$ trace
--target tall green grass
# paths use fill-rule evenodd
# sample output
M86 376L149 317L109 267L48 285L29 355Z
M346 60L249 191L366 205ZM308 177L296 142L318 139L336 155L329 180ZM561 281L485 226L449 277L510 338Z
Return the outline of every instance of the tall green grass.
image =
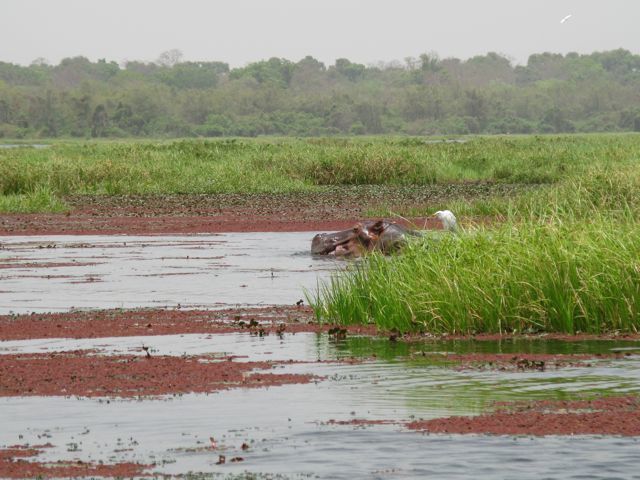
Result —
M373 255L320 287L311 300L318 317L342 323L374 322L383 328L403 331L460 332L558 331L572 333L579 331L595 333L615 330L638 331L640 325L640 165L623 167L601 166L591 168L582 175L569 178L557 185L530 192L511 199L495 199L482 205L472 202L466 205L469 212L477 212L480 206L497 220L477 226L469 225L461 235L446 235L437 240L428 235L405 250L402 255L390 258ZM465 217L464 202L452 206L461 219Z
M35 191L24 194L15 194L0 196L0 212L15 213L36 213L45 211L49 212L60 213L68 211L67 205L47 188L38 187Z
M427 237L406 249L402 255L390 258L372 255L320 287L311 302L319 318L340 323L375 323L383 329L404 331L424 331L436 333L521 332L584 332L637 331L640 327L640 228L636 222L615 223L603 216L588 222L530 222L503 225L492 229L483 228L457 236L443 236L437 240Z
M578 175L574 175L563 179L557 183L528 189L520 189L516 195L507 196L503 195L486 198L458 198L445 203L438 202L391 211L387 208L378 208L369 212L369 216L392 216L396 214L407 218L427 216L437 210L450 209L463 218L490 217L499 221L514 221L547 219L588 219L606 212L608 217L619 219L640 219L640 162L634 165L597 165L588 167Z
M0 196L25 195L43 189L58 197L70 194L176 194L301 192L334 185L424 185L478 180L527 184L551 184L580 174L594 165L629 166L638 160L640 149L640 135L577 135L573 136L487 137L468 138L466 143L433 143L421 138L290 139L224 140L211 141L191 140L168 142L83 142L55 143L50 148L36 149L25 148L0 150Z

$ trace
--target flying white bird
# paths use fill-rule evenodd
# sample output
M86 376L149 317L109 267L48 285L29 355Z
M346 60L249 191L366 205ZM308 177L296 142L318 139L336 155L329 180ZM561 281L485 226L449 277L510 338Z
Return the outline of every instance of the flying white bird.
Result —
M568 19L572 17L572 14L570 14L561 19L560 23L562 24L566 22Z

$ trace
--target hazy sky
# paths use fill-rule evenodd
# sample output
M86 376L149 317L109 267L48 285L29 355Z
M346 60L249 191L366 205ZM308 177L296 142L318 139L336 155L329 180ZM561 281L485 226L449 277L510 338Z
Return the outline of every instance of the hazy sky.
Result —
M548 51L563 53L574 51L585 53L622 47L640 53L640 1L633 0L210 0L0 0L0 61L27 64L41 56L56 65L63 57L82 55L92 59L153 61L163 51L176 48L184 52L184 60L217 60L227 62L233 67L274 56L296 61L309 54L328 64L341 57L366 64L395 60L434 51L442 57L454 56L462 59L492 51L504 54L518 63L525 63L530 54ZM560 20L570 13L571 18L561 25Z

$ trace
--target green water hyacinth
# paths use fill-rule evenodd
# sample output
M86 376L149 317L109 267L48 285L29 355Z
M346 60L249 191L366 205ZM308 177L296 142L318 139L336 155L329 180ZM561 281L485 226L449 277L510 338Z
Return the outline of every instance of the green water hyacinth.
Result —
M319 319L346 324L375 322L381 329L440 333L521 332L586 332L637 331L640 326L640 227L634 222L619 224L600 218L590 223L560 222L508 224L493 230L481 229L435 240L429 236L411 245L400 255L390 258L372 255L320 286L311 302Z

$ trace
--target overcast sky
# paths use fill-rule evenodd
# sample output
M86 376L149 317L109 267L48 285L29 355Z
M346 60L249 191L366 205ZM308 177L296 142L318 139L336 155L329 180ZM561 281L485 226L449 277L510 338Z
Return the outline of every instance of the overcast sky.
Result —
M217 60L227 62L233 67L275 56L296 61L310 54L329 65L341 57L367 64L397 60L427 52L437 52L442 58L452 56L464 59L491 51L507 55L516 63L525 63L530 54L548 51L560 53L575 51L583 53L621 48L640 54L640 1L634 0L199 0L0 0L0 60L27 65L40 56L56 65L62 58L83 55L94 61L100 58L122 62L126 60L154 61L164 50L179 49L184 53L184 60ZM570 13L572 17L561 25L560 20Z

